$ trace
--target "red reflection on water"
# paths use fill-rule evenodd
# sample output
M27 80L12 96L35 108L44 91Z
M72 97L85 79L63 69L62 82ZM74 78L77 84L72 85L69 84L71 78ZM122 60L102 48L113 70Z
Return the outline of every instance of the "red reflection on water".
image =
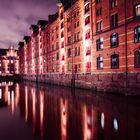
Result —
M61 116L61 138L62 140L66 140L67 138L67 103L68 105L67 100L61 98L60 101L60 108L61 114L60 112Z
M28 90L26 85L25 87L25 119L26 123L28 119Z
M32 87L31 94L32 92L32 110L33 124L33 133L35 133L36 125L36 96L35 91Z
M44 93L40 92L40 131L41 137L43 137L44 131Z

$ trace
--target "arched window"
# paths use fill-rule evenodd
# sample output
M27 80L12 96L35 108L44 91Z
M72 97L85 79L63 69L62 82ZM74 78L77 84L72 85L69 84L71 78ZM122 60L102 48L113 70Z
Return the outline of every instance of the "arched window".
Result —
M112 48L118 47L119 43L119 37L118 33L113 33L110 38L111 49Z
M135 53L135 66L136 68L140 68L140 47Z
M140 42L140 26L139 26L135 28L134 33L134 41L135 43Z
M119 68L119 55L118 54L115 54L111 55L111 67L112 69L116 69Z
M103 57L99 56L98 58L97 56L97 69L103 69Z

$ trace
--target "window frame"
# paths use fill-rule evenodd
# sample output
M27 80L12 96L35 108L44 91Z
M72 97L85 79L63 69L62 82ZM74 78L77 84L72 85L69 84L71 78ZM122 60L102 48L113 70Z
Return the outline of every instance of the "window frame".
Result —
M111 64L111 69L119 69L119 64L120 66L119 62L120 64L119 60L120 62L119 58L119 54L114 53L114 54L111 55L110 59L111 61L110 62ZM116 61L116 65L112 65L113 64L113 60L115 57Z

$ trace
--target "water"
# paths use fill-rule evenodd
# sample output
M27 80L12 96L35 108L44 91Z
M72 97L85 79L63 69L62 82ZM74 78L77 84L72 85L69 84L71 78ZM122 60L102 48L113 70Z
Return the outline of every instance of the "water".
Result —
M37 85L33 83L15 83L15 84L11 82L7 83L3 82L4 83L0 83L0 140L43 140L41 139L50 140L140 140L140 98L136 97L131 97L127 98L122 96L118 96L109 94L109 95L97 93L96 94L89 91L83 90L77 90L73 91L69 88L56 86L42 85Z

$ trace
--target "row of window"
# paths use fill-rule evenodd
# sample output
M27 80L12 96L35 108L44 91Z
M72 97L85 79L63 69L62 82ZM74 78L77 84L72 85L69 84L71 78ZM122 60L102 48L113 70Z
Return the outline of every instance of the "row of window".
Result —
M118 33L113 33L110 37L110 44L111 48L114 48L119 46L119 37ZM96 50L99 51L97 50L102 50L103 48L103 38L102 37L96 40Z

